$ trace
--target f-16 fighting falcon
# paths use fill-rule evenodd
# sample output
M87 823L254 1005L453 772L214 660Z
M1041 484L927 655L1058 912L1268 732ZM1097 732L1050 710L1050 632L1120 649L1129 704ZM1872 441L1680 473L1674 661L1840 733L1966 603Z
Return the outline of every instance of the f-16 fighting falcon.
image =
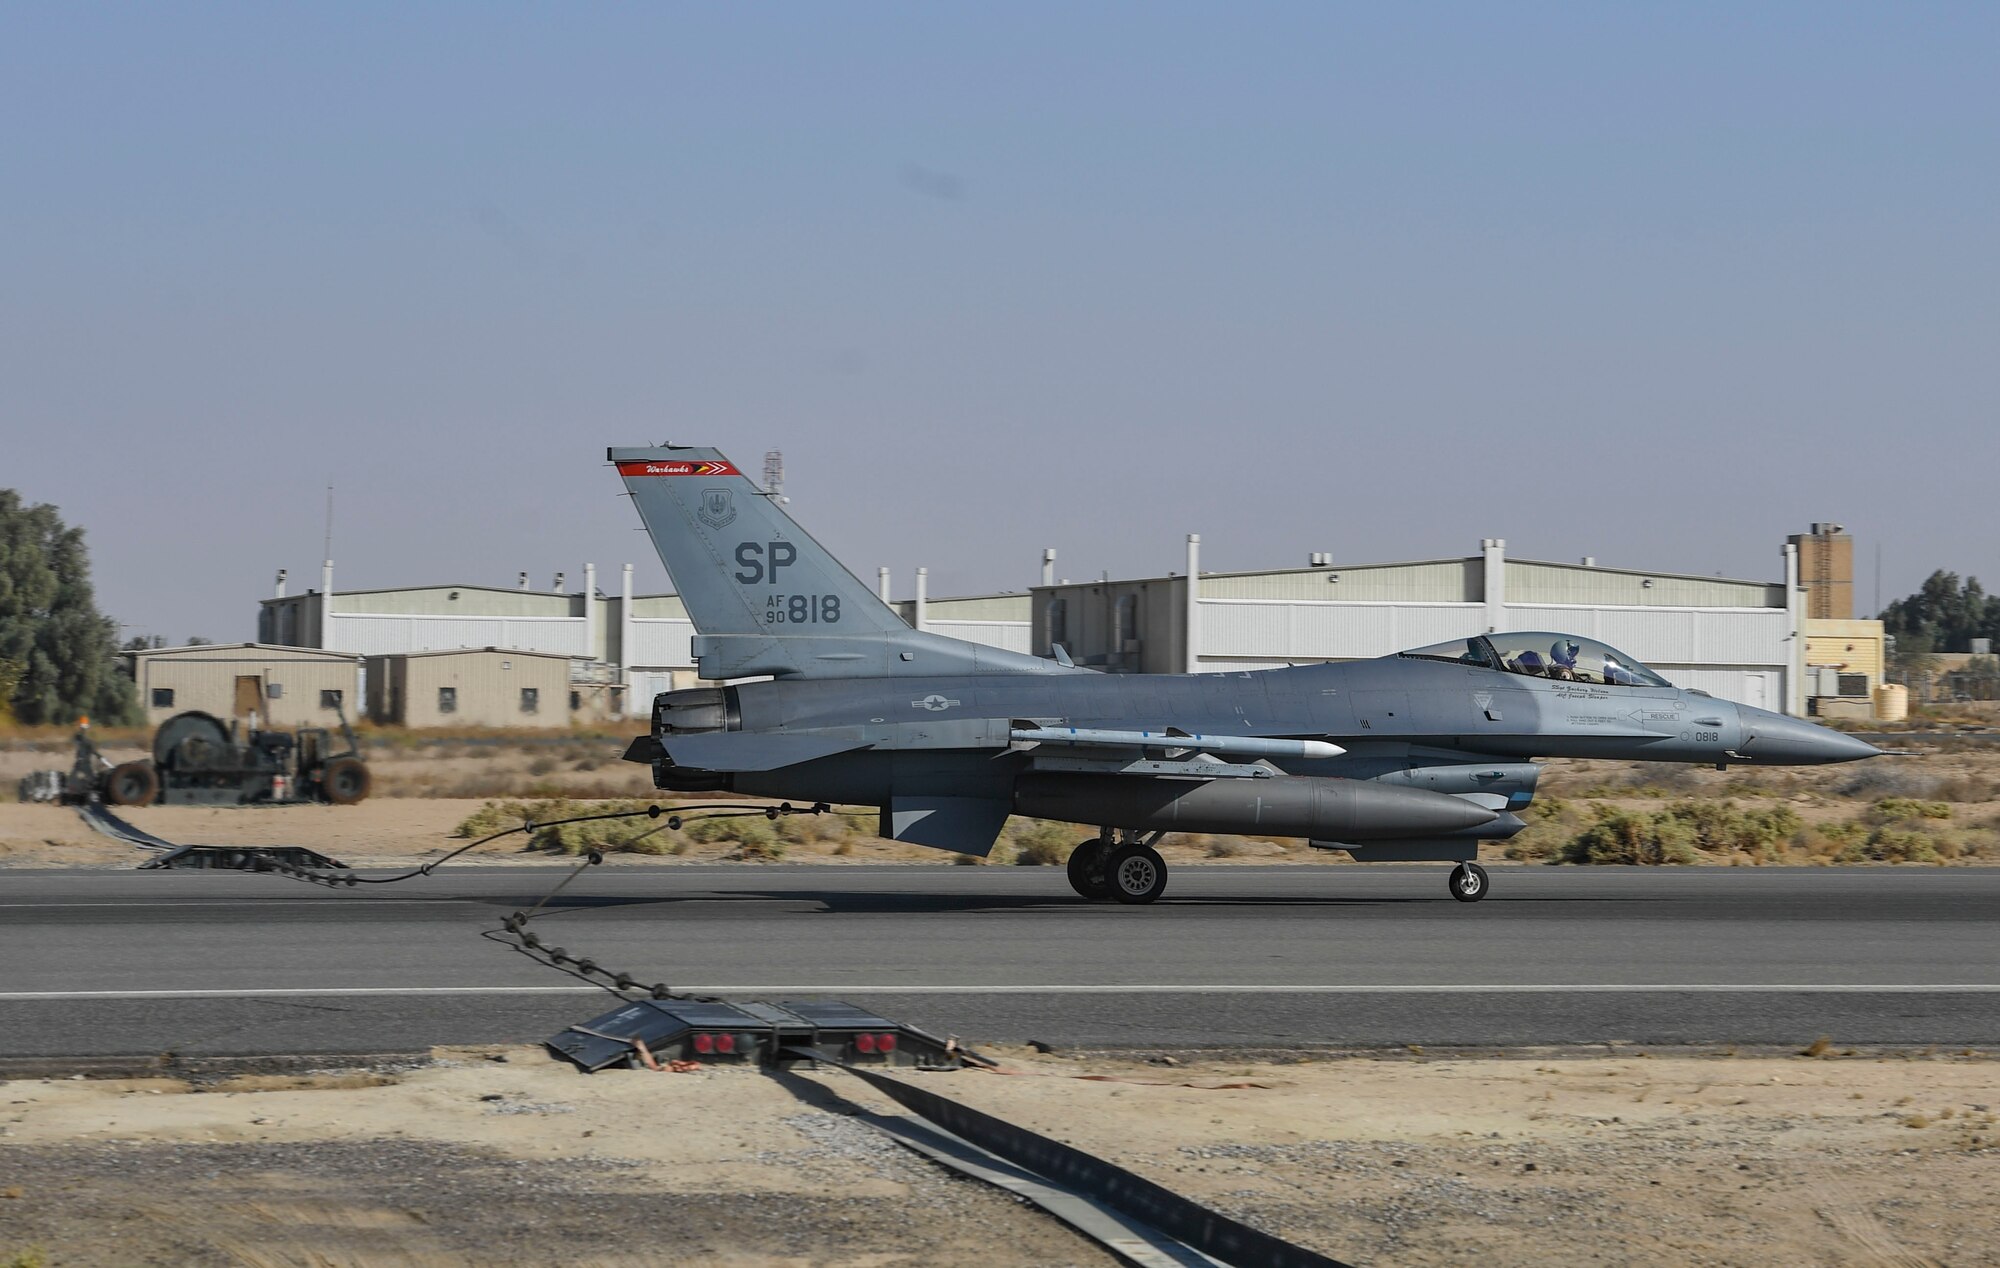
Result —
M984 857L1013 813L1097 828L1068 858L1069 883L1086 899L1148 904L1163 894L1169 871L1154 846L1167 831L1295 837L1369 861L1451 861L1450 895L1471 903L1489 892L1478 846L1519 832L1545 756L1770 766L1844 762L1878 755L1874 746L1807 722L1676 687L1632 657L1594 640L1557 633L1484 633L1373 660L1221 674L1108 674L1076 666L1059 646L1045 659L913 630L717 449L667 446L608 450L698 630L693 649L704 680L762 680L665 692L654 699L652 734L635 739L625 758L652 764L659 788L878 806L880 836Z

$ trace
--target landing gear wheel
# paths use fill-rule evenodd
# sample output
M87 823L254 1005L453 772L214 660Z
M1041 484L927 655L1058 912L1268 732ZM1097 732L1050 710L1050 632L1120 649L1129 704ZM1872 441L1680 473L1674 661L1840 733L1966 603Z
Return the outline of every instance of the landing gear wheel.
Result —
M353 805L366 798L371 788L370 772L362 762L352 757L339 757L327 762L321 777L321 793L324 800L335 805Z
M1451 872L1448 883L1451 896L1458 901L1468 903L1480 901L1486 896L1490 886L1487 874L1478 863L1460 863Z
M103 788L103 799L116 806L137 806L151 804L158 794L158 779L151 762L142 760L121 764L107 774Z
M1105 873L1105 862L1108 851L1105 842L1098 838L1091 838L1079 844L1069 856L1067 867L1068 882L1080 896L1093 901L1102 901L1111 897L1110 885Z
M1166 864L1159 854L1149 846L1129 842L1113 850L1105 864L1105 872L1112 898L1123 904L1149 904L1159 898L1165 889L1168 875Z

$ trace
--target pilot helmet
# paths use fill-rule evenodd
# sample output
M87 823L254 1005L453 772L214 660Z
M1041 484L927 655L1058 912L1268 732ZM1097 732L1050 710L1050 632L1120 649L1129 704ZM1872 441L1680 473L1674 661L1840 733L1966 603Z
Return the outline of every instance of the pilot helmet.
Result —
M1551 649L1551 654L1557 662L1566 665L1573 665L1581 649L1577 642L1565 639L1557 642Z

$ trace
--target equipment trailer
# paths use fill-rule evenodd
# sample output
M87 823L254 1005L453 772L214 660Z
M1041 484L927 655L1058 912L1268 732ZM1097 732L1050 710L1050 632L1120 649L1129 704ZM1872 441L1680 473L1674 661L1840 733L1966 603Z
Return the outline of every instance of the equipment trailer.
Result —
M35 800L58 800L66 804L102 803L115 806L172 805L268 805L314 803L352 805L368 796L371 780L351 727L340 713L341 750L333 751L332 735L326 728L310 727L291 732L251 729L240 744L235 726L204 712L185 712L168 719L154 734L152 757L112 766L91 741L87 723L77 728L75 761L68 773L41 772L23 781L23 797Z

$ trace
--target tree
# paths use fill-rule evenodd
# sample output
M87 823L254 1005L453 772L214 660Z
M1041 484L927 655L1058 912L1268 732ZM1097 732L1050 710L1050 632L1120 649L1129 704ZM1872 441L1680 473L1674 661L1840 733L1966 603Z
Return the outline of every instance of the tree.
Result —
M1930 575L1918 592L1888 605L1880 615L1887 633L1914 651L1969 652L1972 638L2000 636L2000 596L1987 596L1976 576L1966 578L1962 584L1957 573L1939 570Z
M82 714L113 724L130 724L140 720L134 683L117 669L116 625L96 610L82 530L64 525L53 505L26 505L15 490L0 488L0 662L11 662L19 676L5 700L16 720L30 724L70 721Z

